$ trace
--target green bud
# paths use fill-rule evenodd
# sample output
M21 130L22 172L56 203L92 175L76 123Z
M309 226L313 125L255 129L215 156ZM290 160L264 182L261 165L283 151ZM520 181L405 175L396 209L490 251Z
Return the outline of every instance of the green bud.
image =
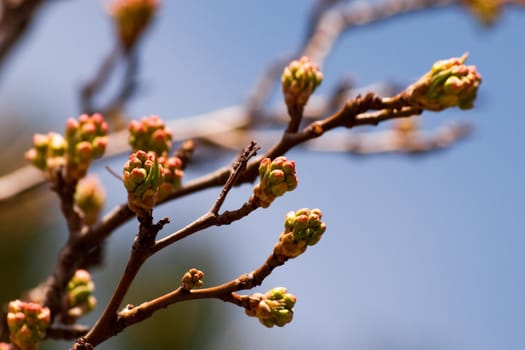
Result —
M415 107L433 111L437 111L456 106L462 109L469 109L473 107L473 103L477 95L477 91L481 82L481 76L477 71L475 66L467 66L464 64L468 55L466 54L461 57L437 61L433 66L431 70L408 88L404 97Z
M96 299L93 294L95 287L94 283L89 272L80 268L75 273L73 277L69 282L67 287L68 307L68 315L74 320L93 310L96 305Z
M312 63L308 57L304 56L297 60L292 61L284 70L281 79L283 94L287 105L289 109L295 106L305 106L310 96L321 83L323 79L323 75L315 64Z
M155 153L151 152L147 153L139 150L129 156L128 162L125 165L123 171L123 183L128 192L128 207L140 216L147 215L153 208L155 204L160 185L162 184L164 178L163 169L159 163Z
M312 210L304 208L294 212L289 212L286 216L284 224L285 231L279 236L279 241L274 247L274 255L283 256L290 258L296 257L304 252L308 246L314 245L319 241L326 230L326 224L321 221L322 215L321 211L317 209Z
M277 287L264 294L256 293L251 296L251 299L258 301L251 309L247 308L245 313L250 316L257 317L262 324L267 327L271 327L275 326L282 327L293 320L293 308L296 302L296 297L288 292L287 294L287 289L282 287Z
M33 137L33 147L25 153L25 158L31 162L34 166L43 171L44 171L48 179L52 179L58 167L65 165L65 155L67 147L65 139L58 133L51 132L47 134L35 134Z
M297 186L297 178L295 170L295 163L283 157L278 157L272 161L268 158L264 158L260 163L259 168L260 182L254 187L253 194L251 201L254 201L263 208L267 208L273 201L277 197L281 196L286 192L294 190Z
M105 201L105 194L100 182L96 176L89 176L80 180L76 188L75 197L75 202L84 213L84 222L89 225L94 224L96 221Z

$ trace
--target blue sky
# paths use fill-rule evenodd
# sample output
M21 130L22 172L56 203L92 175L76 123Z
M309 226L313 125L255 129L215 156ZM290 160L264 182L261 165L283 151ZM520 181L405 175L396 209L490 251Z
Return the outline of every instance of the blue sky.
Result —
M476 65L484 78L475 109L468 111L452 110L441 113L424 113L422 126L431 128L452 120L468 121L476 127L473 136L451 149L429 157L381 156L359 158L343 155L293 151L288 155L296 160L300 184L297 190L240 223L194 236L187 243L211 249L224 270L209 279L219 283L256 268L271 251L287 211L305 207L321 207L329 229L320 243L270 276L259 291L283 284L298 297L294 322L282 329L265 329L254 319L247 318L240 309L221 303L218 307L223 316L221 333L213 341L212 349L389 349L505 350L522 349L525 343L524 259L525 229L523 210L525 164L523 155L525 122L523 106L525 12L521 10L506 11L497 25L489 29L481 27L468 13L455 7L402 18L348 32L325 62L322 92L329 91L341 76L350 75L361 85L385 80L408 84L426 71L435 60L470 53L469 62ZM165 1L157 22L144 43L141 59L142 92L129 104L128 111L133 116L156 114L166 119L176 119L243 102L260 73L272 59L295 50L305 30L304 18L312 1ZM0 106L15 108L20 121L34 132L44 132L53 128L60 130L66 117L79 114L77 87L90 76L111 45L111 27L98 1L69 1L46 6L37 26L5 67L0 80ZM164 206L159 211L174 218L174 229L208 208L201 203L210 203L217 191L210 190L180 205ZM112 239L110 251L123 257L109 268L119 272L130 244L129 236ZM245 185L230 195L227 205L234 207L248 198L251 188ZM111 190L108 208L125 200L123 191ZM187 170L188 177L199 175L205 168ZM106 184L116 188L109 175L103 174ZM216 162L228 164L230 155ZM110 165L117 169L120 159Z

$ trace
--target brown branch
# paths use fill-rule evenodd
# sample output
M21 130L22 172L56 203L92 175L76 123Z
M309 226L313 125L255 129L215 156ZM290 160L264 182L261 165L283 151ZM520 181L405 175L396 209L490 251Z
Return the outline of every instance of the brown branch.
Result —
M153 225L153 218L151 216L139 218L140 223L138 232L134 241L130 256L124 272L111 297L111 298L102 314L93 327L84 338L86 342L95 346L104 340L108 338L107 334L112 334L114 331L117 312L128 290L143 264L151 254L151 247L153 246L156 236L163 226L170 221L166 218Z
M344 6L336 6L324 12L320 17L315 28L312 32L310 39L306 44L302 54L310 57L312 61L321 67L337 41L343 34L356 27L361 27L381 21L398 17L402 15L413 14L419 11L442 7L455 4L459 2L458 0L385 0L377 2L351 2Z
M121 54L121 50L119 45L116 42L113 48L101 63L92 79L84 83L80 90L80 97L81 109L83 113L91 114L99 111L94 105L93 99L96 94L104 87L112 73L116 67L119 58Z
M21 0L17 1L3 0L0 3L0 66L4 63L7 56L24 35L31 26L32 22L36 16L42 5L45 1L41 0Z
M81 325L69 325L53 324L46 330L46 338L49 339L74 340L84 335L89 331L89 327Z
M220 285L208 288L186 290L180 287L173 291L155 299L141 304L137 306L128 306L118 314L117 325L117 333L134 324L141 322L150 317L157 311L179 302L190 300L210 298L214 298L229 302L239 306L244 307L244 303L241 297L234 293L235 291L251 289L262 284L265 278L272 273L274 269L284 264L290 258L280 255L272 254L267 259L258 269L248 274L244 274L233 280Z

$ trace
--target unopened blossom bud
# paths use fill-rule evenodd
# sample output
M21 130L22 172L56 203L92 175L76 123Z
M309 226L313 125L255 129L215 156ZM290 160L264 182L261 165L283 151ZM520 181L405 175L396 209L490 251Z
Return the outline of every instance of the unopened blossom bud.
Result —
M309 209L305 208L297 211L288 213L285 220L284 231L279 237L279 241L274 247L274 255L283 256L289 258L293 258L298 256L304 252L308 246L315 245L321 238L321 237L326 230L326 224L321 221L322 213L319 209Z
M45 172L48 179L52 179L57 168L65 164L65 155L67 147L67 143L60 134L53 132L46 134L35 134L33 137L33 147L25 153L25 158L31 162L37 168Z
M315 90L321 83L323 79L323 75L317 66L311 62L309 58L304 56L297 60L292 61L284 70L281 79L282 89L286 104L290 110L295 106L305 106L309 98Z
M294 190L297 186L298 182L295 169L295 163L282 156L274 159L273 161L268 158L264 158L260 163L259 168L260 182L254 188L251 201L260 205L261 207L266 208L271 204L276 197L282 196L285 192Z
M437 61L433 66L431 70L408 88L404 97L415 107L435 111L439 111L451 107L458 107L462 109L469 109L473 107L473 103L477 95L477 91L481 81L481 76L477 71L475 66L467 66L463 63L467 60L467 53L461 57Z
M287 289L283 287L277 287L264 294L256 293L250 297L254 300L259 302L252 307L245 310L247 315L257 317L262 324L267 327L271 327L275 326L282 327L293 320L293 308L296 302L296 298L293 294L287 293Z
M12 350L11 344L8 343L0 342L0 350Z
M171 147L172 133L166 126L164 121L154 114L148 117L144 117L139 121L134 120L130 122L129 127L130 136L129 137L129 143L134 151L141 150L155 152L159 157L168 152Z
M35 303L19 301L18 299L9 303L7 318L7 324L9 329L11 342L22 350L31 350L36 349L36 344L38 343L44 338L46 331L50 324L51 316L49 308L40 305Z
M204 277L204 273L196 268L192 268L184 274L181 280L182 286L185 290L190 290L192 289L201 287L203 284L202 278Z
M84 222L89 225L94 224L96 221L105 201L105 193L97 176L91 175L80 180L76 188L75 197L75 202L84 213Z
M67 144L67 176L72 179L79 179L84 177L92 160L102 157L106 149L108 142L108 126L101 114L96 113L91 116L87 114L80 115L78 119L68 118L65 130L65 137Z
M162 167L158 162L156 155L152 152L145 152L140 150L131 154L123 169L123 179L124 185L128 192L128 207L139 216L148 215L153 208L155 204L159 188L163 181L163 171Z
M164 179L160 186L158 196L159 201L165 198L169 195L174 191L180 187L182 178L185 172L182 170L183 164L181 159L175 156L171 157L160 157L158 160L163 169L163 177Z
M504 3L502 0L463 0L463 4L479 21L482 25L489 26L495 23L501 14Z
M143 32L149 25L159 5L160 0L116 0L110 9L110 13L113 17L115 22L117 34L121 44L124 50L129 51L135 44Z
M72 319L76 319L93 310L96 305L96 299L93 294L95 287L94 283L89 272L80 268L75 273L73 277L69 282L67 286L68 310L68 314Z

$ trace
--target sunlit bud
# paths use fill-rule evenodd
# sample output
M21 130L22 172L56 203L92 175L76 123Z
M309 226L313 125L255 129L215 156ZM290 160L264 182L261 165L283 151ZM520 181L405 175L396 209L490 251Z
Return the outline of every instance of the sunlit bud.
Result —
M67 147L66 141L64 139L60 134L53 132L46 134L35 134L33 137L33 147L25 153L25 158L31 162L37 168L45 172L48 179L52 178L57 168L65 164L65 155Z
M428 110L437 111L456 106L462 109L469 109L473 107L473 103L477 95L477 91L481 81L481 76L477 71L475 66L467 66L464 64L468 55L466 54L461 57L437 61L429 72L423 76L406 90L404 97L412 106Z
M294 108L294 106L305 106L310 96L321 83L323 79L323 75L316 65L312 63L308 57L304 56L297 60L292 61L284 70L281 79L283 95L289 110Z
M154 206L156 201L159 188L163 181L163 168L158 162L156 155L152 152L145 152L140 150L131 154L123 169L123 179L124 185L128 192L128 207L139 216L149 215Z
M140 36L149 25L159 5L160 1L158 0L116 0L110 9L110 13L113 17L115 22L118 37L123 48L127 51L133 48Z
M192 289L201 287L203 284L202 278L204 277L204 273L196 268L192 268L184 274L181 280L182 286L185 290L190 290Z
M277 326L281 327L292 321L293 317L293 308L296 302L296 298L293 294L287 293L287 289L283 287L277 287L264 294L256 293L249 297L256 302L252 307L245 310L247 315L257 317L261 323L267 327Z
M22 350L31 350L36 349L36 344L40 342L44 337L47 329L50 325L51 317L49 308L40 305L35 303L25 302L18 300L16 300L9 303L7 318L7 324L9 329L11 342Z
M92 160L102 157L106 149L108 142L108 126L101 114L96 113L92 115L84 114L79 116L77 120L70 118L66 121L65 136L67 147L67 177L70 179L79 179L84 177Z
M182 167L183 165L181 159L175 156L171 157L160 157L158 160L163 169L163 177L164 179L159 189L158 198L159 201L167 197L177 189L180 187L182 178L184 174Z
M73 277L68 284L67 288L68 306L68 314L71 318L76 319L84 315L95 308L96 304L96 299L93 295L95 287L94 283L89 272L80 268L75 273Z
M315 245L321 238L321 237L326 230L326 224L321 221L322 213L319 209L309 209L305 208L297 211L288 213L285 220L284 231L279 237L279 241L274 247L274 254L278 256L283 256L288 258L292 258L296 257L304 252L308 246Z
M277 196L282 196L285 192L294 190L297 186L297 179L294 162L283 157L278 157L272 161L268 158L264 158L260 163L259 168L260 182L254 187L253 194L250 200L264 208L267 208Z
M159 157L168 152L171 147L172 133L166 126L163 120L154 114L148 117L144 117L139 121L134 120L130 122L129 127L130 136L129 137L129 143L134 151L141 150L155 152Z

